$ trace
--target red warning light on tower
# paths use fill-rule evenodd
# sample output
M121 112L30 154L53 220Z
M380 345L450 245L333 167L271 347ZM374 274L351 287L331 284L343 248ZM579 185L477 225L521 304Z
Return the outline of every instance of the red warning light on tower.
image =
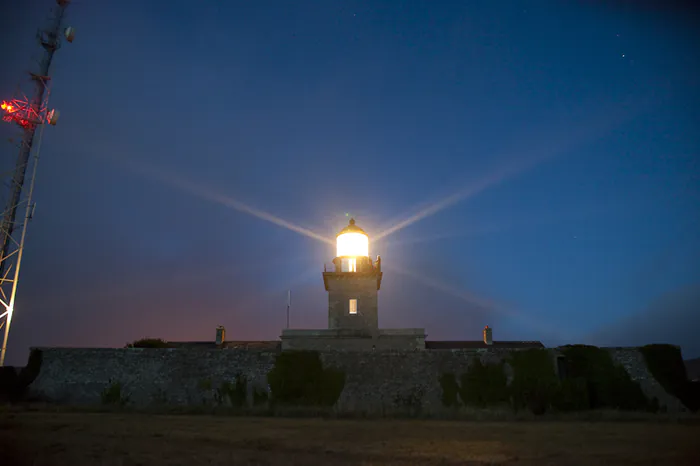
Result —
M17 108L11 103L5 102L7 101L2 101L2 103L0 103L0 108L8 114L11 114L17 111Z
M36 119L31 117L34 113L26 102L22 102L16 99L9 101L2 101L0 104L0 109L3 111L2 120L8 122L15 122L23 127L29 126Z
M45 123L56 126L60 113L57 109L48 110L44 104L39 111L34 110L28 102L17 99L13 99L12 101L0 101L0 109L3 113L1 117L3 121L16 123L25 128L34 125Z

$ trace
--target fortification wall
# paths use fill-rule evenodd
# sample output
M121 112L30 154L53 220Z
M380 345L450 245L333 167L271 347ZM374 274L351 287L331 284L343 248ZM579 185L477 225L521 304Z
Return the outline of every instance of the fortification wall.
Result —
M40 373L30 388L32 392L61 403L101 403L101 392L113 382L120 382L132 405L143 405L166 403L177 405L198 405L213 401L213 391L205 386L216 388L224 381L234 381L239 373L248 379L249 401L254 388L267 390L266 376L274 364L276 352L247 349L100 349L78 348L41 348L43 355ZM484 363L500 361L510 350L430 350L411 352L321 352L324 365L344 370L347 380L336 408L341 411L388 412L418 401L423 411L437 414L446 410L441 403L442 390L438 378L446 372L463 374L474 358L481 358ZM676 411L681 403L662 389L649 373L639 352L633 349L611 349L614 358L626 368L633 378L640 381L645 392L658 398L661 404ZM554 359L558 351L550 350Z
M398 352L405 351L417 351L425 349L425 329L378 329L373 331L349 329L333 329L311 330L284 329L281 336L281 347L283 351L292 350L301 350L325 352L334 351L390 351Z

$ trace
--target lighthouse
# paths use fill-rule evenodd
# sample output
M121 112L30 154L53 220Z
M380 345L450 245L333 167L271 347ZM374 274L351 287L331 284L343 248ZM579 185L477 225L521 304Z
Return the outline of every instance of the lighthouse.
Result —
M396 351L401 350L425 350L425 329L419 328L379 329L378 295L382 281L381 258L372 259L369 254L369 235L357 225L354 219L350 219L348 224L336 236L335 256L330 267L325 266L322 275L325 289L328 295L328 327L324 329L282 329L282 350Z
M376 331L378 327L378 292L381 286L382 273L381 268L381 260L378 256L375 262L369 256L369 238L365 231L357 226L354 219L350 219L349 224L338 233L336 240L336 256L333 260L333 271L324 270L323 275L324 286L328 294L328 329L364 329L368 331Z

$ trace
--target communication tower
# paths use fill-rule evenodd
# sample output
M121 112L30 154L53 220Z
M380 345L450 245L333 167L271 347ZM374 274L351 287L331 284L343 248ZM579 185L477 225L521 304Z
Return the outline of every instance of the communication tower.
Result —
M0 366L4 365L6 350L14 309L20 269L25 242L27 224L32 217L34 209L32 197L41 144L43 130L46 124L54 125L58 122L59 112L48 107L51 80L49 72L55 52L60 46L62 37L71 43L75 35L75 28L62 26L66 10L71 0L57 0L46 25L37 31L37 39L43 50L36 72L28 72L32 90L29 97L20 89L15 97L9 100L0 100L0 112L3 121L18 125L22 134L18 155L14 169L4 176L9 191L0 225L0 330L2 334L2 345L0 351ZM35 135L38 128L39 134L35 145ZM29 180L25 179L29 170ZM28 189L24 188L28 180Z

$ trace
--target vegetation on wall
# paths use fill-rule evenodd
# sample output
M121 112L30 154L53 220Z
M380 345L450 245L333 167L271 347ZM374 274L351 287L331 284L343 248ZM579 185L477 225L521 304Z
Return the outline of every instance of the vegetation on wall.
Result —
M21 385L26 388L34 381L39 374L42 365L43 357L42 351L37 349L32 349L30 353L27 365L19 371L19 377Z
M19 398L19 394L18 394L20 386L18 378L18 373L17 368L10 366L2 366L0 369L0 402L6 401L10 402L14 402Z
M117 381L110 381L110 384L102 391L101 396L102 403L106 405L113 405L122 406L126 405L129 401L129 396L123 392L123 387L121 383Z
M213 386L212 380L210 378L207 378L199 380L198 385L199 390L206 391L212 390Z
M263 406L267 404L269 396L267 391L256 387L253 388L252 396L253 406Z
M247 399L247 378L242 374L237 374L234 384L228 381L222 382L221 386L216 390L215 397L217 404L224 404L227 400L231 407L242 407L246 405Z
M158 338L143 338L127 344L125 347L128 348L170 348L173 346L165 340Z
M267 378L272 397L272 402L284 405L313 406L333 406L337 401L344 387L345 381L345 376L344 372L328 368L324 368L318 352L314 351L287 351L277 355L273 369L268 373Z
M466 373L462 374L459 393L464 404L473 406L482 407L507 403L509 394L508 393L507 380L504 370L504 364L482 364L481 359L476 359L470 366Z
M29 387L38 375L41 368L43 355L41 350L33 349L30 353L27 365L20 369L10 366L6 366L0 367L0 400L14 403L26 400L29 391Z
M616 365L607 350L590 346L576 345L562 348L562 354L566 358L567 376L561 379L556 372L552 353L544 348L511 352L506 362L513 368L513 376L509 385L504 370L504 362L497 364L483 364L478 358L471 364L458 383L454 374L448 373L442 375L439 380L442 388L442 401L444 406L459 406L456 393L465 405L483 407L501 405L509 401L514 410L527 409L536 414L542 414L548 410L567 411L607 408L612 409L653 411L658 409L658 401L649 402L638 383L632 380L624 367Z
M679 348L675 346L666 344L652 344L641 347L640 350L645 360L648 369L653 376L666 391L676 397L692 412L697 412L700 408L700 384L689 381L687 376L685 364L683 361L681 352Z
M564 412L579 411L583 411L591 409L589 397L588 386L586 380L581 378L572 379L568 378L559 382L556 390L553 394L551 401L551 406L554 410Z
M514 352L510 355L509 362L513 369L513 379L508 389L514 410L528 409L535 414L542 414L555 405L558 393L562 389L555 371L551 353L542 349L531 349L527 350Z
M639 384L631 379L625 368L614 363L609 351L594 346L580 345L570 345L562 348L562 353L566 357L568 368L568 374L570 378L586 385L588 398L588 405L590 409L597 409L604 408L626 410L651 410L655 407L646 397Z
M456 407L460 405L459 398L459 392L460 388L454 373L445 373L440 377L439 382L442 389L442 395L441 399L444 406L451 407Z

